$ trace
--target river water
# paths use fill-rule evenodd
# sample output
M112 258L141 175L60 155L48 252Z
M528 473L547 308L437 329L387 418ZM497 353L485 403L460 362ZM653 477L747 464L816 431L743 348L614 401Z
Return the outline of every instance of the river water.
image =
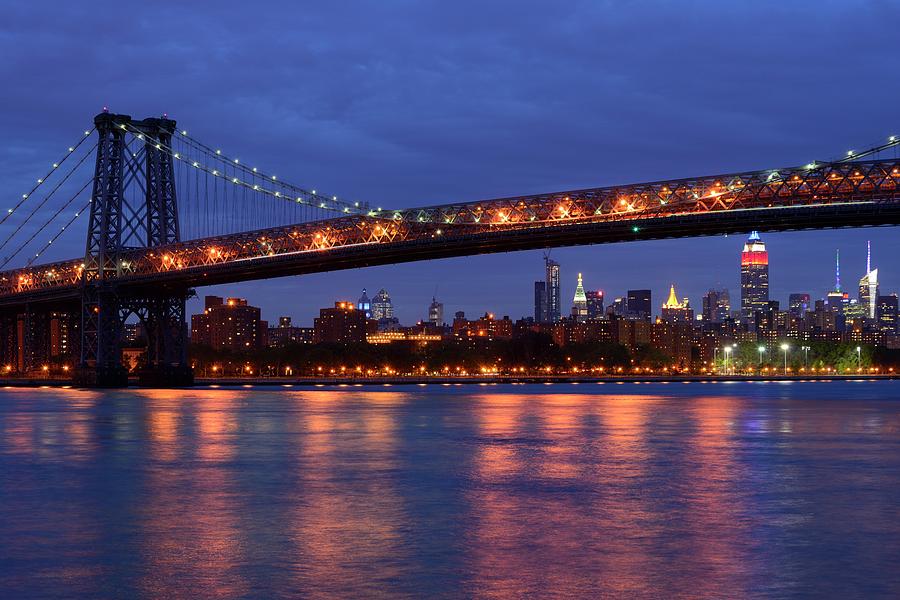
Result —
M0 389L0 596L7 598L140 598L585 597L732 598L755 597L900 597L900 382L852 382L493 385L92 391L65 389Z

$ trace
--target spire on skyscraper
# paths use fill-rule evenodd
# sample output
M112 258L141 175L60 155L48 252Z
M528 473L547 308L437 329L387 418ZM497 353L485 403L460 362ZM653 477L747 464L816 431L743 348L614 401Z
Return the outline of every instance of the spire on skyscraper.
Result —
M841 292L840 279L840 267L839 252L839 248L836 251L836 275L835 292Z

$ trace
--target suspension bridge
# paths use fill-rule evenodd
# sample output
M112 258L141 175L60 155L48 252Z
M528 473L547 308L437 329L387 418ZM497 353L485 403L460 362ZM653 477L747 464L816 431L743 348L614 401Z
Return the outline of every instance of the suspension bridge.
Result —
M125 321L136 314L149 340L140 382L147 385L187 385L193 380L187 357L186 298L199 286L421 260L537 248L763 231L894 225L900 223L900 141L897 137L840 158L791 167L402 209L368 205L290 183L192 137L168 117L140 119L104 111L47 169L46 173L0 215L0 364L6 373L32 374L54 357L70 362L76 384L91 386L123 386L129 381L120 356ZM67 236L78 235L78 220L87 221L84 254L70 260L46 262L46 258ZM59 348L60 328L66 331L67 346Z

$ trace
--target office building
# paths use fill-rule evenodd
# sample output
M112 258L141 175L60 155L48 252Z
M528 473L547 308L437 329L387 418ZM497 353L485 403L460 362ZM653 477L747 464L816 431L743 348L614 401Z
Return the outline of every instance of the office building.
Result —
M538 323L548 322L547 307L546 281L534 281L534 321Z
M806 313L811 309L810 300L810 295L807 293L793 293L789 295L789 306L788 308L790 316L796 319L802 319Z
M576 290L574 296L571 314L574 319L579 322L583 322L587 320L588 316L588 312L587 299L583 285L582 274L578 272Z
M367 295L367 290L363 287L362 294L357 303L357 309L365 314L366 318L372 318L372 306L371 301Z
M439 326L444 324L444 307L443 303L438 302L434 296L428 310L428 321L430 324Z
M642 290L628 290L627 295L627 310L629 318L649 320L652 314L651 290L646 289Z
M590 290L586 292L587 306L587 315L588 319L599 319L604 317L604 293L600 290Z
M560 320L561 316L560 267L557 262L549 258L545 258L546 283L547 309L547 322L556 322Z
M672 323L679 322L693 322L694 314L690 306L688 298L684 298L682 302L679 302L676 295L674 284L672 284L669 295L666 302L662 305L661 312L661 320Z
M867 259L866 274L859 280L858 297L859 304L863 306L865 315L868 318L874 320L876 316L876 306L879 294L878 275L878 269L871 269L871 247L870 242L867 242Z
M758 232L753 231L745 243L741 255L741 319L752 324L756 312L767 310L769 298L769 272L768 255L765 244L760 238Z
M378 321L388 321L394 319L394 311L391 299L386 290L382 288L375 296L371 303L371 313L370 317Z
M702 303L702 317L703 321L713 323L722 323L730 317L730 296L727 289L716 290L711 288L703 298Z
M884 296L879 296L877 300L877 310L876 315L878 332L888 335L894 335L898 333L898 296L895 294Z

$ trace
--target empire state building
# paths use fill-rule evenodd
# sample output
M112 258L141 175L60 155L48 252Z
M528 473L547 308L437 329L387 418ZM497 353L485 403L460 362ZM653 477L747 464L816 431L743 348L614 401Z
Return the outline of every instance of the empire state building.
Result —
M767 309L769 298L769 281L768 254L764 243L760 238L758 232L753 231L744 245L741 255L741 317L744 322L754 322L755 311L763 311Z

